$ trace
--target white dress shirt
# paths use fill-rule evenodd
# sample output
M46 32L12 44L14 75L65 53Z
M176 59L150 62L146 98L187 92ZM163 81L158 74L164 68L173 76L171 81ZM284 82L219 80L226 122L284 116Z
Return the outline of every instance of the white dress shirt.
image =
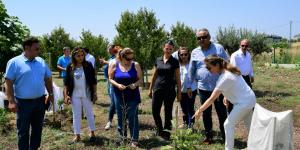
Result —
M245 55L244 53L243 53L241 49L238 50L231 55L230 63L240 69L241 72L243 76L245 76L249 75L251 77L255 76L254 75L252 63L251 56L249 52L247 50Z
M95 59L93 55L92 57L92 55L88 53L88 55L87 53L85 57L86 61L90 62L93 66L95 69Z

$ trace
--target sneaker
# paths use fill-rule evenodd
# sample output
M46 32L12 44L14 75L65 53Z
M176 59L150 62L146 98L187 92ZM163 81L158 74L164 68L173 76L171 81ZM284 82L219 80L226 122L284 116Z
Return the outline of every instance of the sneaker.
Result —
M131 147L133 148L137 148L138 146L138 142L132 141L130 144Z
M184 124L182 124L178 126L179 129L183 129L187 126Z
M105 130L109 130L112 126L112 122L109 121L109 123L108 121L105 127Z
M204 141L203 142L203 143L208 145L212 143L212 139L211 138L207 138L207 136Z

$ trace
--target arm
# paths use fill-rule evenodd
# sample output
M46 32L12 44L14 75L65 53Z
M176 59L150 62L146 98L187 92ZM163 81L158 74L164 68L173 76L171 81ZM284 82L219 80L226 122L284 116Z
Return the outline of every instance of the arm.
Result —
M57 65L57 69L60 71L66 71L66 68L64 68L59 65Z
M220 95L221 93L219 90L215 89L211 95L206 101L196 112L193 116L192 118L199 118L201 113L202 112L208 108Z
M125 88L127 87L123 85L118 83L114 80L115 70L116 66L116 62L112 62L114 63L110 64L108 69L109 81L112 85L120 89L121 90L127 89Z
M157 69L158 68L154 67L154 71L151 81L149 88L148 96L151 98L152 98L152 95L154 83L156 81L157 75Z
M48 99L46 99L45 104L47 104L50 100L53 104L54 100L53 89L52 78L52 77L51 76L47 78L45 78L45 85L49 95Z
M178 67L175 71L175 75L177 86L177 101L179 102L181 99L181 84L180 75L180 71Z
M140 66L139 63L135 62L135 68L137 72L137 76L138 80L134 83L129 86L131 89L135 89L137 87L141 84L142 84L143 76L142 75L142 71Z
M9 103L9 107L8 105L9 110L13 111L11 112L16 112L18 110L17 105L14 99L15 99L14 95L13 86L13 81L6 78L5 80L6 86L6 93Z

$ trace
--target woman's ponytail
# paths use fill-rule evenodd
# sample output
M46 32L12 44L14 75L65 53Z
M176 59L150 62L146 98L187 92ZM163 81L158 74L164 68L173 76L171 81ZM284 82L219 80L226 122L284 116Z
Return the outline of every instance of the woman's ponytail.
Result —
M236 67L235 67L231 64L227 62L227 61L222 58L221 58L216 55L211 55L207 57L206 57L204 61L205 61L206 65L210 65L217 66L217 65L221 68L219 69L224 69L228 71L237 75L241 75L241 74L240 70Z

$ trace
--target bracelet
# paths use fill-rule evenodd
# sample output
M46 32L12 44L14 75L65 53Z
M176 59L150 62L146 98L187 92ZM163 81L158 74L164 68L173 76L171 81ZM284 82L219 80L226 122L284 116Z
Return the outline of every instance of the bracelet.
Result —
M55 95L52 93L47 94L50 96L51 96Z

